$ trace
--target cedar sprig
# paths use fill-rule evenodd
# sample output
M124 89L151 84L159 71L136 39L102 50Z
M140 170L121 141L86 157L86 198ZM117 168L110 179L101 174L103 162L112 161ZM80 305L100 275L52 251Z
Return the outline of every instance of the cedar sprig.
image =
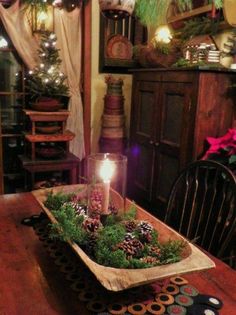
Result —
M56 194L53 193L53 191L50 191L47 195L47 197L44 203L45 207L46 207L50 210L55 210L55 211L59 210L62 205L66 202L70 201L71 198L73 194L65 194L61 192L59 192Z
M135 203L132 203L132 204L128 210L123 213L122 218L124 220L132 220L136 218L137 211L137 207L136 207Z
M51 237L55 237L55 232L58 231L58 237L63 240L66 241L73 241L77 243L81 246L85 245L88 238L88 234L82 227L82 222L84 221L84 217L82 216L77 216L72 206L68 204L66 204L59 209L61 210L55 210L57 211L52 210L52 213L56 219L58 223L53 224L52 226L52 230Z
M177 262L181 260L181 253L185 246L186 246L186 242L181 240L170 240L167 242L159 245L161 250L159 258L160 258L160 264L168 264Z
M127 219L134 220L136 217L136 208L134 204L132 207L124 215L120 216L113 215L109 216L105 226L104 226L96 232L96 245L93 250L93 257L98 264L116 268L145 268L158 265L173 263L181 260L181 254L183 249L186 244L182 241L169 241L161 245L158 240L158 232L154 228L151 232L151 239L149 243L144 245L137 257L127 257L126 252L116 246L125 240L126 230L123 221L127 221ZM65 203L65 201L69 201L76 194L68 194L58 193L54 195L50 192L47 197L45 204L51 206L52 213L57 221L57 223L51 224L51 228L50 237L59 239L65 241L74 241L86 251L90 240L91 233L86 231L83 227L84 216L79 216L75 213L74 209L69 203ZM153 260L144 260L141 258L150 256L159 258L154 263L150 262ZM134 235L139 239L139 235L138 231L134 231ZM153 250L153 247L160 248L160 252Z
M204 34L210 35L214 35L218 32L220 23L220 19L213 19L206 17L197 17L187 21L184 23L184 27L179 30L180 34L180 38L184 41L184 40L188 40L193 37Z

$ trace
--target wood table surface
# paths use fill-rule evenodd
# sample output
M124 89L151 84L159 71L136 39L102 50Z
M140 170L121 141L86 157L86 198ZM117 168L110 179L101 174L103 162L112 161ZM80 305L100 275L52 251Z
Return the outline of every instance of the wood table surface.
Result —
M21 224L22 219L41 212L40 207L30 192L24 193L0 196L0 306L0 315L52 315L57 314L78 315L88 315L93 314L86 309L84 304L78 299L77 295L70 287L65 279L64 275L56 270L54 262L49 256L42 243L32 228ZM220 311L220 315L232 315L236 314L236 272L228 266L217 259L213 258L216 264L216 268L206 271L196 272L183 276L203 294L207 294L216 296L222 300L224 305Z

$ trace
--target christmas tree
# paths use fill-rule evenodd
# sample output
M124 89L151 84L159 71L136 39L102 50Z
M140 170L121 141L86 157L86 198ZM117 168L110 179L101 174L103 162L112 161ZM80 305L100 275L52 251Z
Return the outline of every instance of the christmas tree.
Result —
M68 96L69 89L65 83L66 76L60 71L61 60L59 57L59 49L56 48L56 35L53 33L44 32L41 37L40 47L38 50L40 60L39 65L34 68L34 69L29 71L29 74L26 80L26 87L31 101L35 101L37 99L41 97L48 97L52 98L60 96Z

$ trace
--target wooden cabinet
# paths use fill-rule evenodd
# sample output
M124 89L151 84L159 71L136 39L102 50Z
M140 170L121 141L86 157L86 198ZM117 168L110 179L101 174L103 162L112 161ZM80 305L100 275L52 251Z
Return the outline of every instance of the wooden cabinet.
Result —
M204 151L205 140L207 136L217 137L223 135L232 126L233 116L233 101L227 95L233 73L225 72L181 70L167 70L143 69L134 71L131 116L130 143L128 169L128 196L151 211L159 218L163 218L166 201L173 181L182 168L192 161L200 158Z

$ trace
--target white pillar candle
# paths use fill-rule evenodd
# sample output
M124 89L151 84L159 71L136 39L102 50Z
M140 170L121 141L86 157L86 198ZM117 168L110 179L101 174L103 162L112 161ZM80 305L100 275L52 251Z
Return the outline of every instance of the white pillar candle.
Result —
M113 175L114 174L115 166L113 162L106 158L102 163L100 171L100 175L103 182L103 191L102 210L102 214L106 215L109 214L109 208L110 190L110 182Z

